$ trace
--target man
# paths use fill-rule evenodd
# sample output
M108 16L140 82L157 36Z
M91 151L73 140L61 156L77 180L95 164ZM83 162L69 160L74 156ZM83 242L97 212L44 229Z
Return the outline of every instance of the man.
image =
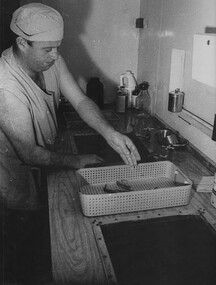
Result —
M138 151L130 139L126 136L115 131L104 119L98 108L81 90L74 80L58 50L63 37L63 20L60 14L52 8L39 3L32 3L24 6L15 11L11 23L11 30L17 35L14 46L4 51L0 60L0 199L6 207L14 209L37 209L37 188L31 170L32 166L50 166L69 167L73 169L82 168L89 164L99 163L103 160L94 154L82 155L62 154L54 151L53 145L57 129L56 115L59 99L61 93L65 96L82 118L86 122L105 138L108 144L119 153L125 163L134 166L140 158Z

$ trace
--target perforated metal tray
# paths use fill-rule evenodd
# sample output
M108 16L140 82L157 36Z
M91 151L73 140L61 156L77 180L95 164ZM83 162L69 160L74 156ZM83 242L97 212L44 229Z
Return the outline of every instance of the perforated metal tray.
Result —
M136 211L177 206L185 205L189 203L190 194L192 183L183 173L183 172L172 163L168 161L163 161L159 162L147 163L140 164L135 168L125 165L106 167L81 169L76 173L79 180L80 188L80 197L83 214L87 216L97 216ZM116 181L126 180L133 190L129 192L107 193L103 190L106 184L109 189L117 189Z

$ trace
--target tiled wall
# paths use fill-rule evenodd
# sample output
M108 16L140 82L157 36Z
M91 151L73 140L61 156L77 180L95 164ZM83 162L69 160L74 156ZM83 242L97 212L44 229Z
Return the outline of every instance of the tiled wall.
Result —
M140 31L140 37L138 57L138 79L150 81L150 89L154 103L154 111L161 119L171 126L179 131L183 135L195 146L210 158L216 162L216 143L208 136L195 126L191 125L179 118L178 114L172 113L168 111L168 98L170 77L171 59L172 49L179 49L185 51L184 82L183 88L184 88L187 106L189 110L195 113L199 110L199 115L203 116L213 123L214 116L213 115L216 110L216 89L192 79L193 35L197 33L204 34L216 31L216 0L211 0L141 0L140 16L145 18L146 25L144 29Z

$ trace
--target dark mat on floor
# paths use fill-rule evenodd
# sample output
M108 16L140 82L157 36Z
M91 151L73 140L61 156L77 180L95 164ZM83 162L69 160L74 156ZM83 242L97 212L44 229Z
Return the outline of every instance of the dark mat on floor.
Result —
M197 215L191 215L189 216L177 216L138 221L124 222L106 225L102 225L101 228L117 279L120 285L182 285L216 285L216 276L215 272L216 264L216 233L202 217Z

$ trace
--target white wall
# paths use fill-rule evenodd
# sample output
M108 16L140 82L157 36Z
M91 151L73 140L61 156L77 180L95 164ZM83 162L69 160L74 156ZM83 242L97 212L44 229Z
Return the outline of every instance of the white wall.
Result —
M116 86L119 85L119 75L129 69L133 71L137 76L137 65L139 32L135 27L135 21L139 16L140 0L63 0L45 0L38 1L56 8L63 16L65 24L65 36L61 48L61 52L67 62L70 69L80 84L85 90L86 81L89 77L96 76L100 77L105 86L105 101L110 102L116 98ZM23 0L21 4L35 1Z
M168 112L167 108L170 76L171 54L173 48L185 50L186 54L184 92L190 94L191 106L194 100L199 101L199 96L209 96L216 91L191 79L193 33L203 33L216 27L216 0L104 0L45 0L38 1L58 9L62 13L65 23L65 38L62 45L62 53L74 75L85 89L85 85L80 78L86 79L92 76L99 76L105 85L106 101L112 101L115 97L115 86L119 84L119 74L130 68L135 74L139 82L146 80L150 82L150 90L154 103L154 111L164 121L177 130L195 146L216 163L216 143L208 136L199 129L181 120L177 114ZM145 29L135 29L135 20L140 16L145 18ZM33 1L27 0L21 0L21 4Z
M208 96L215 99L211 108L216 111L216 90L198 82L192 79L193 34L198 33L205 33L216 29L216 0L175 0L141 0L141 16L146 19L147 24L146 28L140 31L140 37L138 63L138 79L150 81L150 90L155 102L155 113L164 121L177 130L195 146L216 163L216 142L212 141L210 137L206 135L198 128L180 119L177 114L169 112L167 108L168 104L168 98L172 49L177 49L184 50L186 55L184 75L184 88L186 99L190 99L190 106L193 107L193 103L200 103L203 108L204 112L208 112L208 109L200 99L200 95L208 101ZM213 123L213 115L211 119Z

